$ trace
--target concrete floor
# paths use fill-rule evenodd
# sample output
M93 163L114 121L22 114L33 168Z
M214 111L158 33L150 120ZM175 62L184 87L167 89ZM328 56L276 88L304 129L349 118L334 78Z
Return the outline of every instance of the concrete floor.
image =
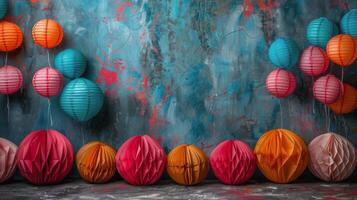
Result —
M179 186L169 181L162 181L155 185L142 187L137 187L129 185L122 181L115 181L110 183L97 185L84 183L82 180L71 180L59 185L51 186L35 186L22 182L17 182L0 185L0 199L4 200L19 199L17 200L36 199L61 199L65 200L84 199L94 200L119 199L124 200L155 199L190 199L194 200L199 199L217 199L221 200L228 199L302 199L357 199L357 182L353 182L333 184L328 184L320 182L305 182L290 184L283 184L261 183L251 182L247 185L241 186L229 186L218 183L215 181L207 181L201 185L190 187Z

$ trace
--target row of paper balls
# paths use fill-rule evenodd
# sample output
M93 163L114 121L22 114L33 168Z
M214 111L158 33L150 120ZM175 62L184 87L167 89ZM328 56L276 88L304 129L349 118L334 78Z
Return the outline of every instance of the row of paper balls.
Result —
M148 185L153 184L160 179L165 169L172 180L181 185L193 185L201 183L206 177L210 167L218 179L225 184L239 185L247 182L255 172L257 166L266 178L277 183L288 183L297 179L304 171L307 166L314 175L322 180L332 182L345 180L351 175L357 165L357 152L352 143L342 136L332 133L323 134L313 139L307 148L304 142L297 134L285 129L276 129L267 132L260 137L253 152L249 146L240 140L226 140L219 144L211 153L210 158L199 148L194 145L183 144L176 147L166 156L165 152L159 143L148 135L140 136L135 136L127 140L117 151L110 145L97 141L91 142L81 147L74 159L74 149L69 140L62 134L54 130L41 130L30 133L21 143L19 147L5 139L0 139L0 182L4 182L12 176L17 166L24 177L33 184L40 185L55 184L61 182L69 173L75 160L80 176L89 183L104 183L108 181L118 172L124 180L133 185Z

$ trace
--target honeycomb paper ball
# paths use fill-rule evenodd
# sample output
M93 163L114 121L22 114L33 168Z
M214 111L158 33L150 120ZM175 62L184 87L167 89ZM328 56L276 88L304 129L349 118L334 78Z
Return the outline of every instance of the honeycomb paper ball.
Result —
M326 72L328 68L329 64L329 59L327 55L323 49L319 47L315 46L310 46L304 50L300 58L300 64L299 66L301 71L305 74L311 76L315 76L320 75Z
M277 97L282 98L288 97L289 96L295 91L296 87L296 80L294 75L290 72L286 70L279 68L275 70L274 70L267 76L266 83L266 87L270 94Z
M16 158L17 146L13 143L3 138L0 138L0 183L2 183L9 179L14 173L16 168Z
M72 169L74 158L74 151L71 143L64 135L54 130L36 130L26 136L19 146L17 156L17 165L22 175L31 183L37 185L41 185L56 184L62 181Z
M193 185L201 183L206 177L208 173L209 167L209 161L207 157L203 151L194 145L182 144L173 149L168 155L167 164L167 171L172 180L181 185Z
M154 183L158 181L162 175L164 171L166 162L166 155L163 149L159 143L148 135L142 136L136 136L132 137L125 142L119 149L116 156L116 166L119 173L124 179L127 182L133 185L149 185Z
M58 71L55 69L51 67L46 67L39 70L34 74L32 82L34 88L36 92L42 96L47 97L57 96L62 90L63 86L64 79L62 74Z
M340 25L342 33L348 34L356 38L357 38L357 9L352 9L344 15L341 20Z
M96 141L87 144L80 148L76 156L76 163L78 171L81 177L86 181L90 183L104 183L110 180L114 175L116 171L115 160L116 150L111 146L102 142Z
M242 184L248 181L253 175L256 169L256 160L255 156L253 152L247 144L239 140L226 140L221 143L211 152L210 161L210 165L215 175L222 183L227 184L235 185Z
M293 40L284 38L278 38L273 42L269 48L268 54L270 60L274 65L278 67L289 68L294 67L298 60L299 56L299 50L297 45Z
M338 34L338 27L331 21L325 17L321 17L311 21L307 27L307 40L308 40L310 44L325 48L328 41L334 36Z
M8 65L6 66L0 67L0 94L5 94L7 95L15 93L22 87L23 83L23 79L22 72L17 68L13 66Z
M304 171L307 166L309 159L308 150L303 140L299 136L292 132L288 130L282 129L275 129L267 132L261 136L257 142L255 149L256 158L258 167L265 177L270 180L277 183L288 183L293 181L297 179Z
M7 52L12 51L18 48L22 44L23 38L23 34L20 28L14 23L9 22L5 21L0 21L0 51L5 52Z
M346 114L352 112L353 112L356 107L357 103L357 90L352 86L348 84L344 83L343 86L343 93L337 100L337 101L331 104L328 104L328 106L331 110L337 114Z
M0 0L0 19L3 19L6 15L8 7L8 0Z
M313 94L315 98L319 101L324 104L330 104L336 102L342 93L342 84L338 78L337 78L333 75L325 75L327 76L323 76L316 80L313 86Z
M350 65L356 60L357 56L357 42L355 38L349 35L345 34L340 34L330 39L327 45L326 50L327 54L330 59L330 60L339 65L342 67L346 67Z
M311 159L309 166L310 171L317 177L325 181L334 182L341 181L347 179L353 172L356 166L357 160L357 153L352 143L342 136L334 133L326 133L317 137L312 140L308 147Z
M63 30L60 24L55 21L51 19L42 19L35 24L32 29L32 36L35 43L40 46L44 48L53 48L57 46L61 43L62 40L64 35Z
M78 78L85 72L86 66L86 59L80 51L73 49L67 49L65 50L60 52L55 58L55 68L65 75L64 76L70 79Z

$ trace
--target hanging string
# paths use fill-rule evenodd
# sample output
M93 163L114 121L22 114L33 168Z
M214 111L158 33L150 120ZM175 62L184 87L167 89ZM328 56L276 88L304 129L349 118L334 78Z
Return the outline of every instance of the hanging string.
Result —
M312 101L312 111L314 115L315 113L315 102L316 104L315 99L313 96ZM313 94L313 90L314 78L315 77L311 76L312 83L311 86L311 90Z
M10 121L10 106L9 99L9 95L7 95L7 114L8 124Z
M280 118L281 128L283 128L283 115L282 108L281 99L279 99L280 111Z
M49 67L53 68L52 67L50 60L50 56L49 49L47 49L47 58Z
M52 127L53 123L51 109L51 102L49 97L48 100L48 120L50 123L50 127Z
M291 99L287 98L288 106L288 115L289 119L291 119L290 116L291 112L290 111L290 100ZM289 120L288 128L291 129L291 126L290 128L291 124Z
M329 131L328 118L327 107L325 103L324 107L325 115L325 127L327 131L328 133Z
M345 68L341 67L341 80L342 84L344 80L344 69Z
M5 61L4 66L8 65L7 64L8 58L8 53L6 51L5 57Z

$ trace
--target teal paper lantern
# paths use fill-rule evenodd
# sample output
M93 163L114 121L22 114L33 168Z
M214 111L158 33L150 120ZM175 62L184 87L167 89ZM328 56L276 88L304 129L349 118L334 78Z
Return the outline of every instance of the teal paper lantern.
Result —
M8 0L0 0L0 19L2 19L6 16L8 7Z
M341 31L346 34L348 34L356 38L357 38L357 9L352 9L344 15L342 19L340 24L341 28Z
M299 58L299 49L297 45L293 40L284 38L278 38L273 42L269 48L269 58L272 63L276 66L278 67L289 68L293 67L297 62Z
M320 17L322 18L315 19L310 22L307 28L307 39L310 44L318 46L322 48L326 48L327 43L331 38L339 33L338 27L331 21L325 17Z
M79 78L85 71L87 63L86 64L86 59L83 54L79 51L74 49L67 49L65 50L60 52L55 58L55 68L61 72L64 76L70 79L72 79Z
M103 103L104 96L102 91L96 84L89 80L84 78L79 78L71 81L64 88L60 98L60 105L63 110L70 116L74 119L78 121L87 121L93 117L101 110Z

